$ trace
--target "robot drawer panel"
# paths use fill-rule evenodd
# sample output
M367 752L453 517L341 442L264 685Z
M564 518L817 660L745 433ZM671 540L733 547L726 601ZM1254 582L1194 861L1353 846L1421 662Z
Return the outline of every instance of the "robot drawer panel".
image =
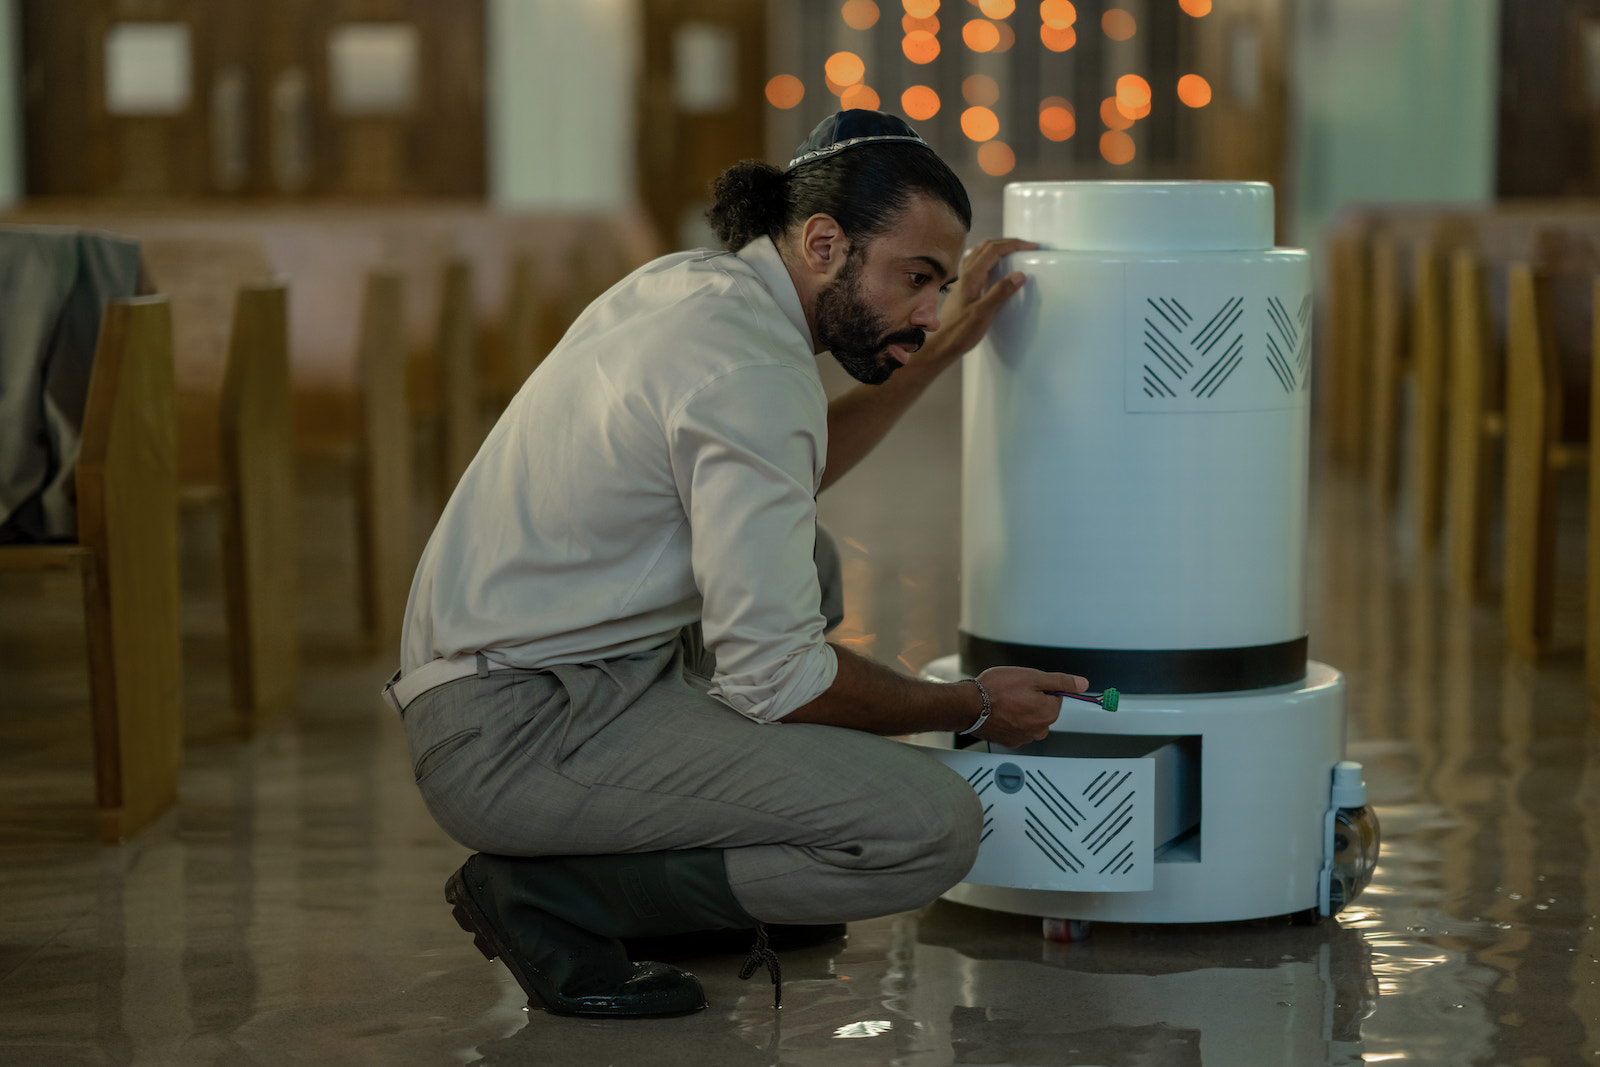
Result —
M1102 892L1146 891L1152 887L1155 845L1156 763L1150 758L1068 758L942 751L935 754L969 781L984 805L984 836L974 868L966 880L971 883L1039 889Z

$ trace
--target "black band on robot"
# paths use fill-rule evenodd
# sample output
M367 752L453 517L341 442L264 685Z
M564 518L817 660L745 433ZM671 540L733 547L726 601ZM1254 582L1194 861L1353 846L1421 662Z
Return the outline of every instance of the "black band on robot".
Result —
M979 717L975 723L965 730L959 732L960 735L970 735L982 727L990 716L992 709L990 698L984 686L976 677L964 679L973 683L978 688L982 701L982 710Z
M1231 692L1299 683L1306 675L1308 638L1303 637L1275 644L1215 649L1163 650L1131 650L1068 648L996 641L959 631L960 668L963 674L975 675L992 666L1013 665L1086 677L1098 690L1111 685L1125 694L1170 694Z

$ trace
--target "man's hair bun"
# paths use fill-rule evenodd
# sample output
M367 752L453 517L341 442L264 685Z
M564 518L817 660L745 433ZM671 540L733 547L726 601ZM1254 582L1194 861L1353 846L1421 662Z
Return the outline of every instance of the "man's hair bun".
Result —
M713 203L705 215L712 230L725 247L735 251L761 236L777 237L787 222L788 207L785 191L786 174L774 166L762 160L744 160L727 169L712 184Z

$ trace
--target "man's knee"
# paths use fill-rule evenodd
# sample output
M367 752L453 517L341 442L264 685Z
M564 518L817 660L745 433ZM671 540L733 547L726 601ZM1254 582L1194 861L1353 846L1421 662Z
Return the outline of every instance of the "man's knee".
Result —
M982 803L968 783L960 776L942 765L938 768L946 773L938 777L939 784L929 795L930 808L938 814L942 831L929 841L927 853L930 863L930 878L941 883L937 892L942 893L965 878L975 863L981 838L984 817Z

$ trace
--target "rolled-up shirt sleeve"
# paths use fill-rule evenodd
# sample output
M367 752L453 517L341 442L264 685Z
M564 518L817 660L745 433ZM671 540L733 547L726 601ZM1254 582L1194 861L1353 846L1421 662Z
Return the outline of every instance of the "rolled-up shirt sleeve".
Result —
M816 532L815 493L826 451L826 400L818 383L797 368L783 365L756 365L737 368L703 385L670 417L668 429L674 476L691 529L693 575L703 601L702 623L705 643L718 662L710 694L755 721L773 722L818 696L832 684L838 668L834 653L825 640L818 579L813 556Z

